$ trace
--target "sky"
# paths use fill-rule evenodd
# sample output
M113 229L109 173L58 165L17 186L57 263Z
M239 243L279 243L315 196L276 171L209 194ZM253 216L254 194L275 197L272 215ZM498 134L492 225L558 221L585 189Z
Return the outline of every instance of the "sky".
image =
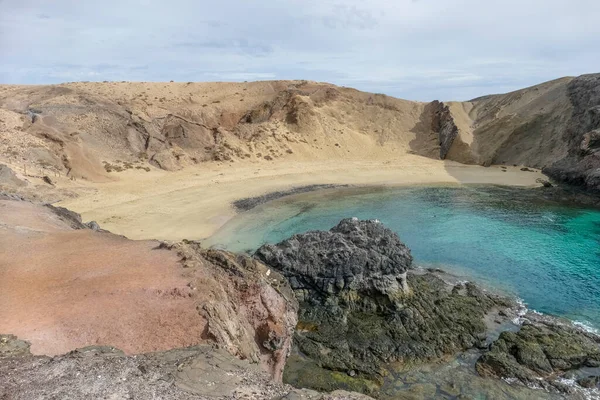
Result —
M284 79L303 79L321 81L413 100L467 100L481 95L506 92L560 77L600 72L600 0L269 0L0 0L0 83L39 84L79 81L242 81Z

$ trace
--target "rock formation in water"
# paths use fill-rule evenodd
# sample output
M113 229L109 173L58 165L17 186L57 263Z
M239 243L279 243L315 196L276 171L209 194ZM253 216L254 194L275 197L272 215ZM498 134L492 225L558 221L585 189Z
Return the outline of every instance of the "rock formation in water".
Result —
M563 391L568 390L557 378L563 377L570 378L571 372L586 368L600 368L600 336L586 333L580 329L551 321L526 322L518 332L503 332L484 355L478 361L476 367L479 375L510 379L516 379L529 386L541 386L545 388L553 388ZM583 382L593 382L596 376L585 376Z
M409 250L400 240L396 234L377 221L361 221L357 219L345 219L329 231L316 231L301 235L297 235L276 245L264 245L254 254L257 258L286 276L300 301L325 300L342 300L347 306L362 307L359 303L361 296L380 296L392 298L401 294L407 294L406 274L412 263L412 257Z
M255 257L287 277L300 303L299 320L294 340L298 351L312 359L303 365L303 373L295 376L287 375L287 379L295 384L320 390L330 390L340 387L370 393L376 391L384 376L386 363L434 360L469 348L484 346L486 338L485 315L496 308L506 308L512 305L510 301L487 294L471 284L451 286L433 274L407 274L411 267L412 258L408 249L394 233L376 221L363 221L346 218L328 232L318 231L297 235L276 245L266 245L257 250Z

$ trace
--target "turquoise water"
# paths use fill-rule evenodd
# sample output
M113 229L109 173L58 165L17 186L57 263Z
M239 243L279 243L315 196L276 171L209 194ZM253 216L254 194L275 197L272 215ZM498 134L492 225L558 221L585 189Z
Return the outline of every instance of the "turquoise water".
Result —
M443 268L449 272L513 294L523 299L530 309L568 318L600 329L600 211L563 205L542 199L537 191L496 187L413 187L393 189L345 189L305 194L273 201L241 214L229 222L205 243L234 251L253 250L265 243L274 243L304 231L329 229L343 218L378 219L396 232L411 249L417 265Z

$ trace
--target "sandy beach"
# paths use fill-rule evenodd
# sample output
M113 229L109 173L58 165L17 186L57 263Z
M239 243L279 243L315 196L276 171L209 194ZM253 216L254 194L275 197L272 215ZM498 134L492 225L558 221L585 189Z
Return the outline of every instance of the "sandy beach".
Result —
M116 174L119 180L112 182L88 184L84 181L78 181L75 190L81 196L63 201L57 204L82 214L83 221L95 220L105 229L132 239L157 239L161 240L202 239L207 238L237 213L232 204L236 200L300 186L319 184L341 184L361 186L375 185L448 184L490 184L524 186L540 186L535 180L544 176L539 172L522 171L517 167L507 167L505 172L501 166L484 167L437 160L406 154L394 160L376 162L347 160L259 163L207 163L174 172L168 172L154 169L149 172L139 171L126 171Z

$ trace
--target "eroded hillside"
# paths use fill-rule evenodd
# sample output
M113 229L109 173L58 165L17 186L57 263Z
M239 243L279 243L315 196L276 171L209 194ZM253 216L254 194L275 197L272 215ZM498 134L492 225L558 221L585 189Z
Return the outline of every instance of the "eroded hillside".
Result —
M0 86L0 160L21 175L66 177L100 182L114 179L122 170L159 168L173 170L208 161L229 163L244 162L260 163L281 161L348 160L387 161L407 153L480 165L503 164L543 168L554 178L594 189L600 188L600 75L588 75L576 78L564 78L503 95L491 95L465 102L445 102L418 103L326 84L306 81L280 81L241 83L175 83L85 82L43 86Z
M36 166L92 180L110 179L110 172L131 168L145 168L147 163L166 170L175 170L184 166L205 161L269 161L286 158L297 160L346 158L367 159L393 158L395 153L408 151L410 142L420 133L428 133L428 127L421 123L424 104L396 99L387 96L370 94L326 84L302 81L287 81L245 83L75 83L52 86L7 86L0 88L2 161L14 166L30 163Z

